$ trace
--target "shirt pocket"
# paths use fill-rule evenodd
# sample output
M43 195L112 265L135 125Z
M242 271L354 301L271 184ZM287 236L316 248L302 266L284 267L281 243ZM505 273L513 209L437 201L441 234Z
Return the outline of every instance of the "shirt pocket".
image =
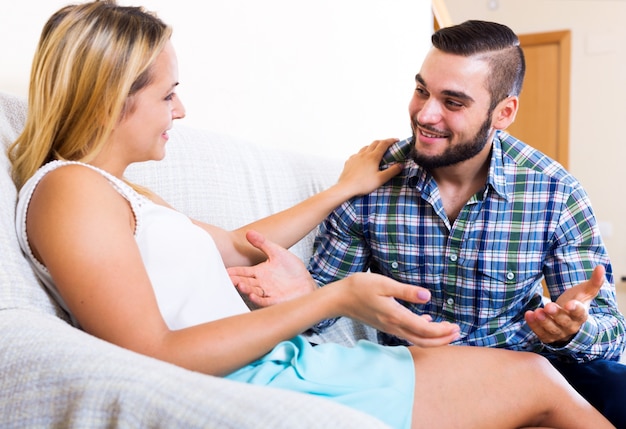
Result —
M494 262L485 264L479 264L475 267L477 287L476 295L478 299L476 303L478 315L481 324L489 323L493 319L507 315L507 320L523 317L522 313L527 302L537 281L537 274L533 275L532 271L515 263Z
M441 281L441 251L435 252L424 250L424 248L413 243L394 243L388 242L384 247L384 252L379 249L375 249L373 253L372 264L372 271L388 276L405 283L431 288L435 285L439 285Z

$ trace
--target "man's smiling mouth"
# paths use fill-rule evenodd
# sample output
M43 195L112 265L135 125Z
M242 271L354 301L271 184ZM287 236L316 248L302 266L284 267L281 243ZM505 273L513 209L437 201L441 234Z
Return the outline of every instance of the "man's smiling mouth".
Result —
M428 138L447 138L449 134L445 133L440 133L434 132L430 130L426 130L421 127L417 127L421 135Z

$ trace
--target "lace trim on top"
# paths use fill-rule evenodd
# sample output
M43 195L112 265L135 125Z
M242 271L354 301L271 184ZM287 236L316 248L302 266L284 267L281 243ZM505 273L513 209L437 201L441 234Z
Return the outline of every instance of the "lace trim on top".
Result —
M20 196L20 200L25 204L24 215L21 221L21 236L24 240L26 245L26 250L31 260L42 270L48 273L47 267L40 262L33 254L28 238L26 227L26 214L33 194L37 186L46 174L59 168L68 165L80 165L91 169L103 175L111 184L113 188L129 202L135 219L135 225L134 236L136 237L141 228L141 221L140 210L145 203L151 201L145 196L140 194L129 185L120 179L105 171L97 167L77 161L70 161L56 160L48 163L41 167L27 182L24 188L28 193Z

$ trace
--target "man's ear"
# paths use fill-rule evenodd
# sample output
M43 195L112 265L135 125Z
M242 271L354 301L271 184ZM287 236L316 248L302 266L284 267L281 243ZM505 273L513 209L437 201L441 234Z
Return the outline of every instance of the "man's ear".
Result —
M504 130L514 122L518 110L519 104L519 98L516 96L510 96L500 102L496 107L494 111L493 118L493 123L492 125L494 129Z

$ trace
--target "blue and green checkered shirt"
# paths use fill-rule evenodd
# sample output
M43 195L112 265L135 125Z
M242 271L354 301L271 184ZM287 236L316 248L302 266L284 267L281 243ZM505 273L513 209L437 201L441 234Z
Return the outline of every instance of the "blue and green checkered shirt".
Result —
M617 360L624 346L625 322L617 307L611 267L588 197L579 182L560 165L543 154L504 132L498 132L494 138L488 178L485 188L469 199L452 225L446 216L436 183L430 174L408 157L401 173L373 193L347 201L332 213L321 226L309 270L318 284L326 284L355 272L371 270L403 282L428 288L433 296L429 303L420 305L405 303L413 312L431 315L435 321L448 320L461 326L460 344L533 351L579 361L601 358ZM597 264L605 265L607 279L598 296L591 304L590 316L576 336L565 347L554 347L541 343L524 321L524 312L542 306L543 278L553 301L567 288L587 280ZM410 141L397 144L397 158L405 159ZM382 333L378 337L383 344L401 344L398 339ZM322 330L333 321L325 321L315 329Z

